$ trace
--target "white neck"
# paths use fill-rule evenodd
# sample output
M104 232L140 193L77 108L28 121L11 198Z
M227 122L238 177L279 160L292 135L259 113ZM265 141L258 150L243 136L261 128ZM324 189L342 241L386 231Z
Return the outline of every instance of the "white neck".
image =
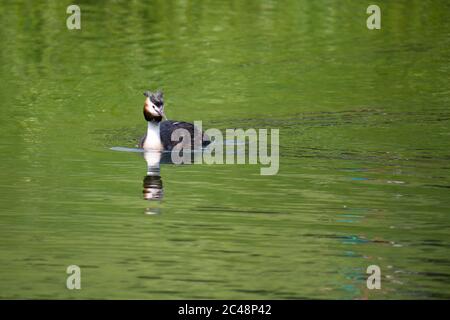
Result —
M163 147L160 136L160 123L158 122L152 122L148 121L148 123L147 134L143 145L143 149L146 150L159 150L159 151L163 150Z

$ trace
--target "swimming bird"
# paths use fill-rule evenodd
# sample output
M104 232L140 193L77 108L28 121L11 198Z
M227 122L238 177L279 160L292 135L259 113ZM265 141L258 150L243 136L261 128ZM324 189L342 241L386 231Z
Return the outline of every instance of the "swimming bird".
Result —
M158 91L154 93L147 91L143 93L146 98L143 111L144 117L147 122L147 130L146 134L140 141L139 147L144 149L144 151L170 151L181 142L184 146L192 149L196 146L202 147L207 145L210 143L210 139L206 134L190 123L181 121L165 120L163 122L163 118L166 118L164 111L164 100L162 91ZM174 134L175 141L172 141L172 134ZM177 132L175 131L178 129L184 129Z

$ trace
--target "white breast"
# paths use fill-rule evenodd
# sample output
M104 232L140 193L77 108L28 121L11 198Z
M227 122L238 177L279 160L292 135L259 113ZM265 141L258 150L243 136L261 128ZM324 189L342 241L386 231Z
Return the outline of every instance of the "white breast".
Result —
M148 126L147 133L143 146L144 151L145 150L163 150L163 145L161 141L160 134L160 130L159 123L149 122L148 121Z

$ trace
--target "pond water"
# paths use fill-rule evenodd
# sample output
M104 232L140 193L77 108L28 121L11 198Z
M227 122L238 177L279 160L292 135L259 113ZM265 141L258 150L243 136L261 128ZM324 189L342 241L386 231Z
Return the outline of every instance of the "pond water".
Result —
M1 37L0 92L0 298L81 298L172 299L176 298L271 299L323 298L328 299L450 299L450 112L449 108L450 8L449 1L378 1L382 11L381 30L367 30L366 1L184 1L77 1L81 9L81 30L66 29L66 8L72 1L4 2L0 4ZM143 90L163 88L168 118L187 121L203 120L203 128L280 129L280 167L277 175L261 176L260 165L177 165L161 163L160 179L146 180L147 164L140 152L120 152L114 148L133 148L147 127L142 115ZM66 289L66 267L80 265L82 290ZM381 290L366 289L367 266L378 265L382 272ZM163 188L163 201L143 200L144 183Z

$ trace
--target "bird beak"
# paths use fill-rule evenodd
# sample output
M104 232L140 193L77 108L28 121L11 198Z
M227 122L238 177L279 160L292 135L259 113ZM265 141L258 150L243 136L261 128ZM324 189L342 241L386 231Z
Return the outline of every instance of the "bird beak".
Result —
M161 109L157 109L157 112L162 116L160 117L166 118L166 117L163 110Z

